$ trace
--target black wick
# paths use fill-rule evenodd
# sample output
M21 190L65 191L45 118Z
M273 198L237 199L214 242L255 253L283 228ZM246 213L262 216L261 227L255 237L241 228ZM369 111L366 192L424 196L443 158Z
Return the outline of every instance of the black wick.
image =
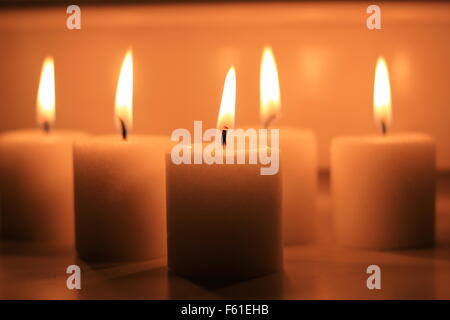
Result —
M266 121L264 124L264 128L269 128L269 127L271 123L276 117L275 113L274 115L273 113Z
M222 130L222 145L226 145L227 137L227 135L228 127L224 126Z
M381 124L382 134L385 135L387 134L387 127L385 122L383 121L381 121Z
M121 132L123 140L127 140L127 134L128 136L126 125L123 119L119 118L121 126Z
M44 121L42 125L42 127L43 131L47 134L49 134L50 130L50 125L48 121Z

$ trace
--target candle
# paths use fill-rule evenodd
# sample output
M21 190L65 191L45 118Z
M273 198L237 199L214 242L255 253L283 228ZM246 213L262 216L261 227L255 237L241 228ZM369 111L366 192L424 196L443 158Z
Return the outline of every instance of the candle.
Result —
M3 239L11 241L24 241L60 247L67 247L73 244L74 240L73 180L72 149L72 141L83 134L76 132L53 130L55 111L55 87L53 58L47 57L43 63L37 100L37 121L43 130L21 130L9 132L0 137L0 193L1 197L0 206L0 232Z
M391 97L388 70L384 58L379 58L376 68L374 94L374 114L383 134L376 136L352 137L339 137L332 142L331 157L332 190L337 239L340 244L349 246L376 249L392 249L426 247L433 244L434 239L435 153L435 144L433 139L427 135L415 133L392 134L388 132L391 120Z
M130 136L129 132L132 127L132 106L133 72L132 52L128 51L123 62L118 82L115 107L116 123L121 133L121 137L106 136L78 141L74 146L74 172L76 219L76 245L79 256L87 261L122 261L145 260L165 255L166 249L164 155L169 140L156 136Z
M283 229L284 245L292 245L306 243L312 241L314 237L317 181L317 151L315 135L311 130L300 129L289 127L280 127L280 151L283 186L282 201ZM260 113L262 125L267 128L278 115L281 107L278 74L275 59L271 48L265 46L262 57L260 76Z
M168 241L168 263L169 269L179 275L196 278L206 278L218 280L232 280L250 278L278 271L282 268L282 251L280 203L281 199L279 174L271 175L261 175L260 166L256 164L226 164L227 159L245 154L247 158L254 156L262 148L269 148L266 146L257 148L248 147L241 149L236 147L233 154L224 148L224 164L213 163L176 164L172 161L170 152L166 156ZM227 131L234 127L234 119L236 80L234 68L231 68L226 77L217 127L221 130L223 143L231 142L227 136ZM194 160L202 157L203 145L188 145L184 150L192 153ZM279 150L272 149L273 154Z

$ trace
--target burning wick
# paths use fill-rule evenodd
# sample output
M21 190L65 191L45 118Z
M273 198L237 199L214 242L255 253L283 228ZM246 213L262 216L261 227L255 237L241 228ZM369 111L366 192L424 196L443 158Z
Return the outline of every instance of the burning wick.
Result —
M222 145L226 145L227 135L228 127L224 126L222 132Z
M49 134L50 132L50 125L48 121L44 121L42 125L42 130L43 128L44 133Z
M385 135L387 134L387 127L385 122L383 121L381 121L381 126L382 134Z
M119 118L121 127L121 131L123 140L127 140L127 131L125 123L121 118Z
M268 129L269 128L271 123L276 119L276 115L274 114L273 114L265 121L264 128Z

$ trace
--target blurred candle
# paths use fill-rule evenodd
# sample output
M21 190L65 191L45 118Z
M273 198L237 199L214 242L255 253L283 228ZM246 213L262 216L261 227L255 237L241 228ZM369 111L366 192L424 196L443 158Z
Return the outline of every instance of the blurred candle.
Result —
M168 236L168 268L179 275L196 278L208 278L218 280L232 280L250 278L278 271L282 268L282 249L280 203L281 199L279 174L273 175L261 175L259 164L225 164L227 157L239 157L243 152L247 157L258 152L257 148L234 149L235 155L226 154L224 146L224 164L176 164L172 162L170 151L166 156ZM234 127L234 118L236 83L234 68L231 68L226 77L218 121L218 130L230 129ZM189 145L187 150L192 152L194 159L202 157L203 145ZM271 152L279 152L273 148Z
M120 136L106 136L78 141L74 147L74 170L76 221L76 246L79 257L91 261L122 261L145 260L165 255L166 249L164 155L169 138L154 136L130 136L129 132L132 128L133 54L128 50L123 62L117 86L115 109L116 124L120 131Z
M55 91L54 62L52 57L47 57L43 64L37 98L37 121L42 130L20 130L7 133L0 137L0 213L0 231L3 239L11 240L28 241L60 247L66 247L74 244L74 230L72 141L82 136L80 132L60 131L54 131L53 127L55 115Z
M435 141L427 135L415 133L392 134L388 133L391 120L391 98L388 69L384 58L379 58L376 68L374 90L374 115L383 135L356 137L339 137L332 142L331 157L332 190L337 239L340 244L349 246L376 249L392 249L425 247L434 243L435 204Z
M317 183L317 150L314 132L308 130L286 127L280 127L280 152L283 184L282 197L283 233L285 246L311 242L314 237ZM275 60L271 47L265 47L262 56L260 75L260 115L262 124L266 129L277 118L281 106L278 74Z

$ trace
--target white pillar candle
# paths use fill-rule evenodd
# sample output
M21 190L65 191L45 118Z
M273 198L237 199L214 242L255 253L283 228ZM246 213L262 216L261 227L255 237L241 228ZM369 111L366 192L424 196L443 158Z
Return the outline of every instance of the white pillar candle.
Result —
M421 134L406 133L402 134L386 134L391 118L390 103L391 105L389 82L387 67L383 59L379 59L375 78L374 109L376 118L380 123L385 136L345 137L337 138L332 142L331 153L331 171L334 214L336 233L338 243L348 246L375 249L393 249L422 247L432 245L434 241L435 203L435 142L431 137Z
M122 138L104 137L82 141L74 145L74 169L76 224L76 247L80 258L91 261L120 261L145 260L165 255L165 215L164 153L169 140L157 136L129 137L128 131L132 126L132 107L133 69L132 54L129 50L124 59L120 73L116 96L115 112L118 126L121 130Z
M81 137L81 133L69 132L52 132L48 134L37 131L24 130L5 134L0 139L0 174L1 218L0 227L2 238L9 240L30 241L49 244L56 246L66 247L74 244L74 222L72 140Z
M435 145L432 138L420 134L394 134L389 136L345 137L337 138L332 142L331 155L332 188L334 212L338 242L348 246L378 249L392 249L422 247L432 245L434 238L435 153Z
M280 156L282 171L282 204L283 226L283 236L285 245L292 245L308 243L313 241L315 236L316 220L317 174L318 170L317 165L317 151L315 135L312 131L308 130L284 127L280 127Z
M279 271L282 267L282 248L280 203L281 199L279 174L273 175L261 175L260 166L256 164L174 164L169 152L166 157L168 245L168 268L177 274L189 277L225 280L245 279ZM232 128L234 123L235 82L234 68L229 71L225 82L218 128ZM192 151L194 158L202 158L202 147L197 145L188 149ZM236 156L244 152L247 156L257 153L259 149L235 149ZM230 112L222 112L226 108Z
M280 152L282 172L282 197L283 231L284 245L291 245L301 244L310 242L314 239L317 185L317 151L315 135L309 130L284 127L280 127ZM274 56L270 47L265 47L262 55L260 75L260 114L262 125L267 128L278 115L281 104L278 74Z
M73 181L72 144L73 140L83 135L77 132L51 130L54 121L55 105L54 63L52 57L45 59L42 70L37 101L37 120L43 130L23 130L6 133L0 137L0 233L2 238L11 241L16 240L49 245L53 247L66 247L73 245L74 239Z
M168 259L169 269L180 275L197 278L232 279L245 279L279 271L282 265L280 200L280 175L260 175L260 165L240 164L203 164L181 165L172 164L170 153L166 156L167 184ZM246 153L258 152L258 150L251 150Z
M119 261L146 260L166 255L166 248L165 199L164 155L168 144L168 138L153 136L145 137L130 137L125 141L116 137L99 137L95 139L79 140L74 146L74 170L76 221L76 248L80 257L89 261Z

